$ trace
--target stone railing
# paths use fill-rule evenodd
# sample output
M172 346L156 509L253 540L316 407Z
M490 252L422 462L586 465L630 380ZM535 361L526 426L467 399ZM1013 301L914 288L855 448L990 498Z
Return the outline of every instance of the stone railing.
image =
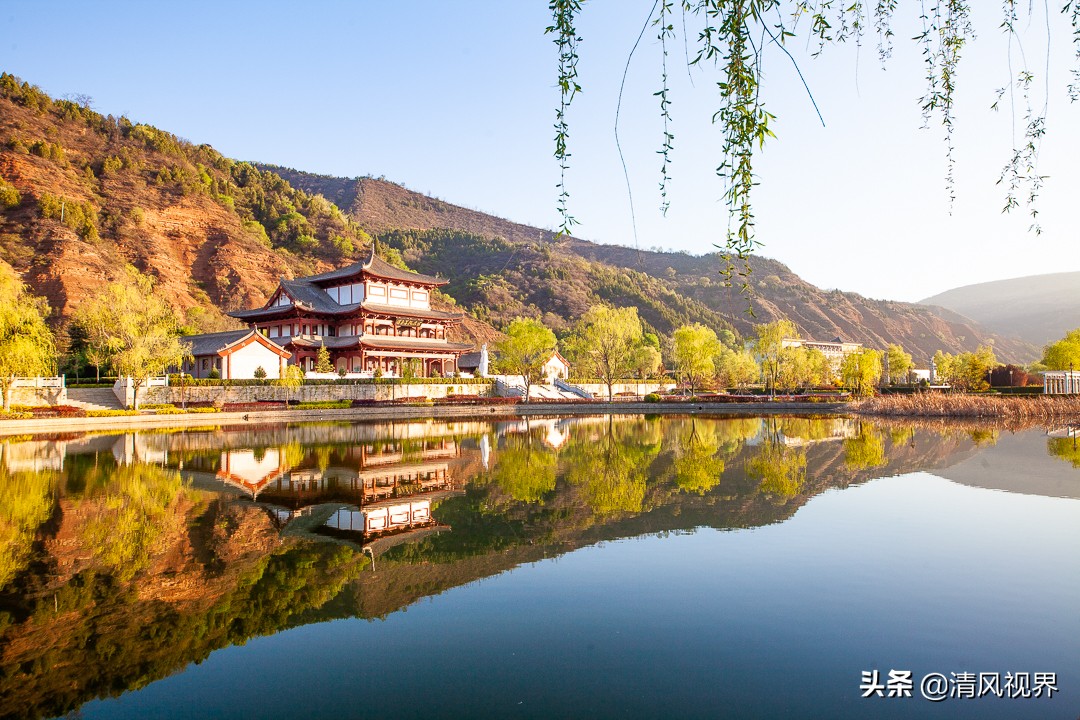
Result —
M578 385L572 384L561 378L555 378L554 385L559 389L579 396L586 399L591 399L595 396L592 393Z
M12 385L12 403L19 405L55 405L67 403L67 392L65 375L56 377L16 377Z

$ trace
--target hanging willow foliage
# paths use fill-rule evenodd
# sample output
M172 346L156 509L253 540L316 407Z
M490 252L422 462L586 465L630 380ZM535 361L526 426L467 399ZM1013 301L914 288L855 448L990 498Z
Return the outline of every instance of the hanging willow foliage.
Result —
M759 245L755 238L752 190L756 184L753 168L754 155L773 134L769 124L775 117L766 110L761 96L763 54L775 49L794 61L784 46L808 23L807 34L817 45L816 55L828 46L851 41L860 45L869 27L876 36L878 56L883 65L892 54L892 22L899 0L715 0L680 1L685 36L688 16L700 22L696 38L683 38L697 49L686 61L692 66L714 66L718 71L718 107L712 118L725 138L716 172L724 184L723 198L730 214L725 240L717 246L728 260L722 272L728 280L741 275L745 290L749 256ZM925 71L926 90L920 101L925 126L939 121L945 134L945 187L951 204L955 198L954 113L958 70L962 52L974 35L971 19L971 0L911 0L922 29L913 39L920 45ZM1046 103L1040 109L1032 103L1033 73L1025 66L1013 76L1011 62L1012 45L1019 45L1017 0L1002 0L1003 20L1000 27L1010 41L1010 78L999 96L1009 93L1011 112L1023 120L1023 134L1014 138L1012 155L998 182L1006 187L1006 213L1024 204L1032 219L1031 231L1039 233L1036 202L1044 177L1037 174L1038 145L1045 131ZM565 182L569 163L567 110L580 89L577 67L580 38L574 25L582 9L583 0L549 0L552 23L545 31L554 34L558 53L559 106L556 115L555 156L560 166L558 209L561 219L560 233L568 233L574 224ZM660 197L662 212L668 209L669 169L673 147L668 80L668 42L675 38L672 1L660 0L653 7L661 50L661 89L657 94L663 127ZM1068 0L1060 12L1070 23L1075 54L1067 94L1074 102L1080 95L1080 0ZM1050 19L1046 8L1048 35Z

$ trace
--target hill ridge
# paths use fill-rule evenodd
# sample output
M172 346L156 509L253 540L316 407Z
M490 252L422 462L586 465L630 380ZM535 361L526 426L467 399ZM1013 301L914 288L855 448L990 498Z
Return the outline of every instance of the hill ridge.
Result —
M897 341L923 362L938 348L955 353L992 340L1002 359L1026 361L1037 354L1031 345L991 334L966 319L941 310L817 289L775 260L751 257L754 318L746 315L747 298L718 281L719 256L661 252L602 245L536 228L442 201L376 178L335 178L227 159L208 145L194 145L158 128L99 113L68 100L54 100L33 86L5 73L0 74L0 180L19 192L14 206L0 208L0 256L55 308L54 323L61 329L80 302L132 265L155 277L161 293L183 314L192 332L233 328L223 311L260 305L277 286L278 279L313 274L361 259L375 235L388 261L451 280L437 299L441 308L459 307L470 314L459 340L488 342L516 316L535 316L562 332L592 304L634 305L651 328L667 336L680 324L695 322L748 337L757 323L788 315L805 335L816 338L841 336L878 347ZM49 207L67 207L68 214L50 213Z

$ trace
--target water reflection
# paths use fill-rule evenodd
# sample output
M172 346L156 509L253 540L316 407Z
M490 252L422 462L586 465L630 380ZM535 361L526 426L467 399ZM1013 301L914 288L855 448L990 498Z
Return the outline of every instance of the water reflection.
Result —
M1013 455L1030 469L1032 447L1053 467L1053 485L1013 483L1019 491L1076 497L1080 476L1075 431L1002 436L983 427L878 425L844 418L602 418L527 419L505 423L433 421L379 425L329 424L33 439L0 443L0 696L0 716L47 716L65 713L96 697L118 694L178 670L215 650L294 626L340 617L382 618L421 599L519 565L607 540L703 528L734 529L782 523L815 495L890 475L926 470L969 484L1001 485L990 469L969 473L987 453L1001 452L1000 467Z

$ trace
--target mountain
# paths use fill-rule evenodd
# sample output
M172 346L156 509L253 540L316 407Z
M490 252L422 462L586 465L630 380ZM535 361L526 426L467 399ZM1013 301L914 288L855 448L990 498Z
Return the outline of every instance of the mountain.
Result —
M950 311L815 288L773 259L751 258L751 295L720 283L721 257L647 251L597 244L516 223L428 197L381 179L329 177L228 159L208 145L195 145L162 130L121 117L105 116L69 100L54 100L35 87L6 73L0 75L0 260L9 263L54 309L53 321L62 332L74 308L131 265L150 275L194 332L234 327L225 311L262 304L280 279L329 270L364 258L374 235L381 244L380 253L392 263L449 279L449 284L432 299L440 308L458 307L469 314L458 340L488 342L517 315L538 317L562 332L592 304L602 301L635 306L651 329L666 336L681 324L695 322L748 337L755 323L789 316L805 336L823 340L839 336L879 347L899 342L923 364L937 348L955 352L993 341L1001 359L1026 361L1038 355L1034 346L999 336Z
M972 350L980 344L994 343L999 359L1028 363L1039 355L1035 347L1001 332L999 336L956 312L909 303L869 299L854 293L822 290L808 283L776 260L751 256L750 296L720 282L723 258L717 253L696 256L685 253L661 252L594 243L519 224L431 198L381 179L328 177L262 164L259 168L277 173L296 188L331 198L350 218L387 245L400 251L409 265L424 272L441 272L452 281L447 289L459 305L498 326L523 313L541 318L558 331L596 300L637 306L643 319L664 336L684 322L701 322L718 330L728 327L744 337L753 333L753 324L789 317L805 336L826 341L838 336L879 348L899 343L925 364L937 349L953 352Z
M921 304L946 308L974 320L993 332L1015 337L1037 346L1042 346L1060 339L1070 330L1080 327L1080 272L1065 272L1032 276L975 284L949 290L922 300Z

